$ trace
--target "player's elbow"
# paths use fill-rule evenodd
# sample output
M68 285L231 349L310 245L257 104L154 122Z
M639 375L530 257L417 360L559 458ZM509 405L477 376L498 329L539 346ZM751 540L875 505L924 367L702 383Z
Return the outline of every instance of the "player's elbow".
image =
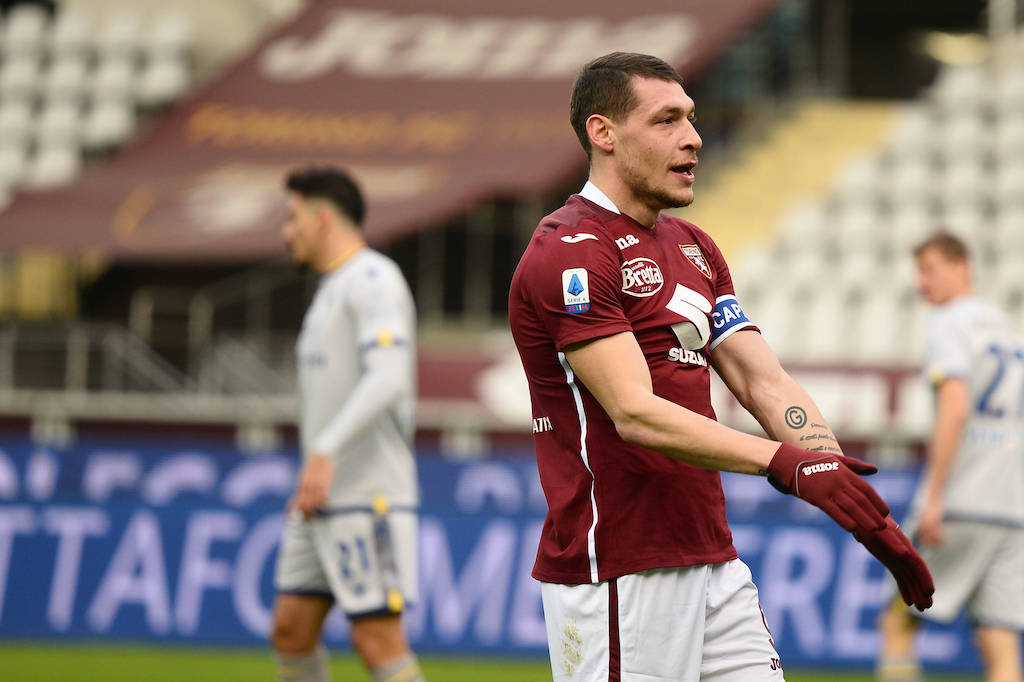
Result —
M651 431L647 423L643 406L638 402L625 402L617 405L609 412L619 437L627 443L646 445L649 439Z

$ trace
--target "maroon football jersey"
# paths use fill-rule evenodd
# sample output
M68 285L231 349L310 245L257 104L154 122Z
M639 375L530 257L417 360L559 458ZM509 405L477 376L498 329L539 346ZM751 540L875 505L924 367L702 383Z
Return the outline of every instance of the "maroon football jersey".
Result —
M510 289L509 310L511 329L529 381L538 467L548 506L533 576L540 581L573 584L600 581L648 569L724 562L737 557L725 516L725 503L719 472L695 467L620 438L611 419L573 372L560 351L570 344L628 331L634 334L649 366L655 394L710 418L715 418L710 399L709 351L728 335L741 329L754 329L736 302L730 275L721 252L707 234L684 220L661 215L652 230L576 194L564 206L541 221L515 272Z

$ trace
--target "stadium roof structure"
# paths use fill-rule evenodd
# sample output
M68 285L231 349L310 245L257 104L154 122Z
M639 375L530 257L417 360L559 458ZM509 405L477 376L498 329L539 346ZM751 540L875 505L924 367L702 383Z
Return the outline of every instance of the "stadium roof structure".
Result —
M310 3L292 19L268 35L246 55L153 122L150 128L106 163L94 164L76 181L60 189L20 194L0 216L0 252L41 247L74 253L99 253L117 259L168 261L248 261L283 255L279 232L284 209L281 193L282 176L288 168L311 163L338 164L354 171L369 198L367 236L378 245L456 217L477 202L494 197L535 197L580 174L586 162L567 120L568 91L580 64L612 50L656 53L692 77L778 2L774 0L650 0L639 5L606 0L551 2L531 0L490 8L469 0L350 0Z

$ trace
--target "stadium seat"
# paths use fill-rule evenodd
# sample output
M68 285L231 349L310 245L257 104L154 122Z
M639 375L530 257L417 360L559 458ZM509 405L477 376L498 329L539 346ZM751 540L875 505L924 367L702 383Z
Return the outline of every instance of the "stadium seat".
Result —
M135 124L135 111L129 102L115 99L101 101L94 103L84 122L82 137L84 147L89 150L99 150L111 148L123 142L133 131Z
M78 175L81 169L82 162L78 147L70 144L46 143L39 147L30 162L24 180L26 188L35 190L52 188L68 183Z
M901 201L920 199L926 201L932 197L935 187L937 173L928 161L921 158L908 158L900 160L890 171L887 186L889 193L890 200L897 199Z
M68 53L56 58L51 64L43 79L43 93L47 99L81 99L88 86L86 58L81 54Z
M14 141L27 138L31 132L33 113L33 107L27 99L5 98L0 101L0 140L7 141Z
M960 112L947 118L944 125L938 130L937 142L939 146L939 150L946 159L943 165L948 169L963 167L965 160L975 165L991 151L991 140L988 132L991 126L982 117Z
M147 34L142 29L142 24L139 16L130 10L124 10L111 15L100 29L96 43L99 53L106 57L115 56L133 58L138 57Z
M926 157L930 154L935 134L934 132L935 124L931 112L925 104L918 102L906 106L899 112L888 140L888 148L895 157L903 159Z
M31 98L37 94L41 71L39 58L30 54L14 54L6 58L0 68L0 92L4 97Z
M2 39L3 50L6 56L11 57L26 56L36 56L45 46L44 42L48 19L48 13L41 5L33 3L20 3L14 5L8 12L3 26Z
M91 25L87 17L73 8L66 8L58 12L52 28L49 32L49 47L52 57L59 59L72 56L83 58L92 45Z
M989 103L991 95L991 82L984 67L976 65L964 65L962 66L948 66L940 70L935 82L932 86L930 94L933 100L943 109L956 113L962 113L966 108L983 107Z
M927 382L926 378L920 375L909 375L900 382L897 389L894 421L894 425L904 437L916 440L926 439L930 434L934 421L934 400L933 393Z
M995 179L994 192L996 199L1002 210L1024 206L1024 158L1017 158L1001 163Z
M145 106L156 107L164 105L172 101L184 93L188 86L190 79L188 66L183 56L175 54L168 54L161 56L156 56L147 63L139 75L137 81L137 97L140 104Z
M19 186L25 174L27 163L27 149L25 145L8 139L0 134L0 185L7 189Z
M112 53L106 55L101 59L93 73L90 89L93 97L97 99L123 99L134 98L135 94L134 90L135 68L132 58L124 53Z
M1024 107L1024 70L1018 66L1008 69L996 76L993 89L994 103L998 112L1002 115L1019 116Z
M989 134L992 136L993 149L996 157L1001 163L1009 163L1024 156L1024 118L1018 110L1013 117L1004 116ZM1024 103L1020 106L1024 109Z
M181 58L186 56L190 49L194 38L191 24L184 14L171 10L163 13L156 17L152 24L144 47L149 59L167 57Z
M827 219L825 212L819 204L808 202L803 202L790 208L781 222L781 244L785 251L792 253L802 251L821 252L828 238L825 228ZM773 261L766 256L764 264L769 267L774 267Z
M47 102L37 120L35 134L36 138L42 143L69 143L74 142L78 139L81 128L81 109L74 101L66 99L58 99Z
M868 199L876 196L879 189L882 171L876 158L868 155L860 155L848 160L839 175L835 188L835 196L843 205L862 204Z
M831 287L818 289L809 299L797 306L796 318L798 322L796 326L799 331L789 343L799 352L801 360L822 363L840 362L847 353L847 347L850 337L850 318L847 312L847 304L842 291Z

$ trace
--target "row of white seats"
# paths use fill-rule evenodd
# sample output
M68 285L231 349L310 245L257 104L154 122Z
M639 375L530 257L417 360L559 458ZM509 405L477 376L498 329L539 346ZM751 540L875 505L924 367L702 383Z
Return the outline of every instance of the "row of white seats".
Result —
M60 144L83 147L88 150L103 150L117 145L126 140L135 129L137 117L134 105L129 101L121 99L101 100L86 108L68 102L54 103L38 110L22 102L5 102L0 105L0 140L4 146L26 149L35 145Z
M953 164L978 157L997 158L1012 158L1024 148L1024 102L1018 108L993 122L969 115L963 115L945 122L937 121L927 110L915 106L902 112L895 122L886 142L885 157L898 160L923 157L934 159L937 163L946 160Z
M188 86L191 79L189 62L182 55L165 55L139 62L126 55L112 55L93 61L77 55L70 55L53 61L46 65L36 57L24 56L8 58L0 65L0 99L34 100L38 99L65 100L97 99L112 97L131 98L146 106L159 106L169 102L181 94Z
M1006 158L1005 162L992 165L979 162L975 159L962 160L939 166L911 157L895 166L887 167L871 159L851 159L838 176L834 191L838 200L848 203L857 203L872 198L890 200L961 204L965 202L989 202L1016 205L1024 204L1024 146L1015 156Z
M1024 71L1020 68L1018 60L1011 59L999 64L989 64L954 66L947 66L940 71L928 92L928 99L938 107L955 111L969 111L1004 105L1012 107L1024 106Z
M65 184L77 177L81 170L83 163L82 153L77 147L64 144L51 144L40 146L31 154L23 148L2 143L0 147L0 195L8 198L13 191L19 189L39 190L51 188Z
M126 2L123 9L100 21L73 10L59 10L52 19L43 8L33 3L22 3L11 8L0 27L0 50L9 55L28 55L45 53L58 55L95 53L106 54L128 54L179 55L190 51L194 40L192 27L185 14L170 8L147 20L134 11L131 4Z
M926 438L930 432L934 419L931 392L925 380L917 375L906 375L896 384L895 403L890 411L890 384L885 377L874 373L828 372L809 372L793 371L794 378L804 386L840 439L884 440L888 438L919 440ZM727 425L753 433L763 433L762 428L747 411L740 406L717 376L713 374L712 389L712 401L719 420Z

